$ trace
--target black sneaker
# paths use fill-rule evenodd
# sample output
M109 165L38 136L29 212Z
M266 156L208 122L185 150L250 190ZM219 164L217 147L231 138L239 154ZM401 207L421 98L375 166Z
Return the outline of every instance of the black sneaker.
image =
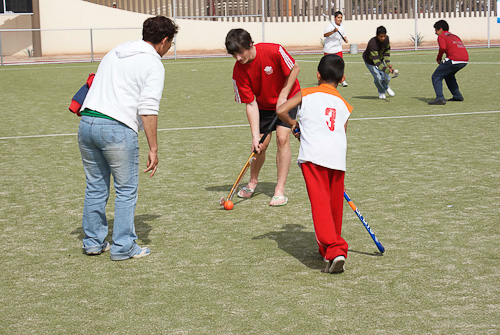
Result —
M447 100L450 101L464 101L464 98L462 97L454 97L450 99Z
M444 105L446 104L446 100L442 99L436 99L436 100L429 102L428 105Z

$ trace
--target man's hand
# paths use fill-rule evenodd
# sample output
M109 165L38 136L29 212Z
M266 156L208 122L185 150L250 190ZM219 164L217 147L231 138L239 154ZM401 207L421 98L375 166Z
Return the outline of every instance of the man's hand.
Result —
M150 178L153 177L157 170L158 166L158 158L157 153L156 151L152 151L150 150L148 155L147 166L145 170L142 172L146 173L150 171L151 171L150 175L149 176Z

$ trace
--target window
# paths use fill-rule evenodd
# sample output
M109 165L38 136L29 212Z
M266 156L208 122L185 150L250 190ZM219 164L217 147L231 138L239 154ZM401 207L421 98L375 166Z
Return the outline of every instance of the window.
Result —
M32 13L32 1L30 0L0 0L0 14L9 13Z

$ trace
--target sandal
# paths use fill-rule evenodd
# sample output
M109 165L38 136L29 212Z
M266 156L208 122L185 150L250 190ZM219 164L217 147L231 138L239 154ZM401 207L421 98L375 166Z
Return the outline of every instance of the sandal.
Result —
M242 187L244 188L238 192L237 195L240 198L248 198L252 197L255 191L255 189L251 189L246 187ZM242 192L246 192L251 194L249 196L245 196Z
M288 202L288 198L284 196L273 196L271 202L270 201L270 206L277 207L286 205ZM273 204L273 201L283 201L283 202L275 204Z

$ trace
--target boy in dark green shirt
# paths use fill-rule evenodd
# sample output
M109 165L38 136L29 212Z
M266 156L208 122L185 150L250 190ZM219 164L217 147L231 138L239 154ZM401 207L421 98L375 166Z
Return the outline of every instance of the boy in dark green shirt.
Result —
M389 74L394 74L394 70L390 62L390 44L385 27L381 26L376 29L376 37L374 37L369 41L365 50L363 53L363 59L366 65L373 77L375 85L377 88L380 99L386 99L386 93L391 96L395 95L394 91L389 86L390 77Z

